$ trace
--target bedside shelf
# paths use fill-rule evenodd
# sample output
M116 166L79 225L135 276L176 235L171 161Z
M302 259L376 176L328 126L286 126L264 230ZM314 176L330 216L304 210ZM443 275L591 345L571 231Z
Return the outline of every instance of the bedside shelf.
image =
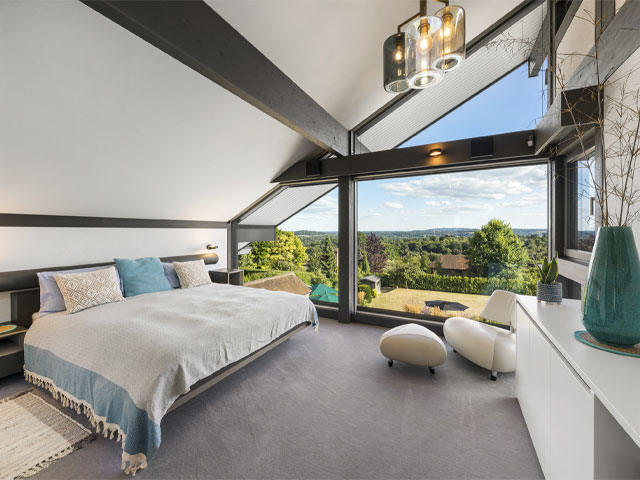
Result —
M210 270L209 273L211 279L214 283L218 283L234 285L240 286L244 285L244 271L239 269L230 269L224 268L222 269L218 269Z
M13 330L0 334L0 378L17 373L22 372L24 361L24 337L27 331L24 327L19 326Z

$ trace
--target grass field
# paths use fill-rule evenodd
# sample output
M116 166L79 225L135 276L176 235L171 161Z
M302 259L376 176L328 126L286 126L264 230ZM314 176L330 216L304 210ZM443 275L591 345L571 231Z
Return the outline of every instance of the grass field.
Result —
M425 301L436 300L452 301L461 303L469 307L465 312L455 312L451 311L443 312L448 316L465 316L478 317L489 296L422 290L397 288L381 294L376 298L372 299L370 307L400 311L405 311L404 304L425 306Z

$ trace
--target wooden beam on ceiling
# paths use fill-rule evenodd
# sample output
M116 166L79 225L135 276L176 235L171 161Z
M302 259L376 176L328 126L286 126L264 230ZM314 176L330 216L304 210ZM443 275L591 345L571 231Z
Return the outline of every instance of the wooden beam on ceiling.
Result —
M520 160L526 160L547 157L535 156L533 144L533 130L528 130L472 139L465 139L406 148L367 153L340 158L330 158L321 160L321 174L308 178L306 174L305 162L301 161L293 165L272 181L286 184L307 183L319 181L335 180L345 176L368 176L392 174L396 175L423 172L433 169L439 169ZM489 150L481 155L474 151L476 145L486 145L490 145ZM442 155L435 157L429 156L433 149L441 149Z
M606 28L600 37L598 52L598 64L600 75L600 82L606 82L640 46L640 32L637 26L640 22L640 2L628 0L612 18L610 4L604 5L608 8L606 17L601 17L602 21L606 23ZM554 101L536 127L536 152L540 152L554 145L558 155L568 152L575 145L576 141L574 137L575 127L567 116L567 112L571 99L568 104L564 94L559 94ZM573 98L582 97L585 101L589 99L593 100L592 108L597 108L597 103L590 92L598 80L593 48L580 63L567 84L568 93L582 91L583 93L573 93ZM580 108L587 112L591 110L585 104ZM594 132L585 131L585 139Z
M202 0L80 0L85 4L156 47L287 126L323 149L339 155L347 155L349 151L349 132L335 119L246 39Z
M544 61L548 57L550 50L549 39L551 35L551 18L550 11L547 11L539 32L533 47L528 61L529 65L529 76L533 77L538 75ZM555 8L555 43L558 44L564 36L573 18L577 12L583 0L559 0L554 2Z
M581 125L583 140L590 138L598 115L597 94L595 87L589 87L570 90L558 95L556 99L536 127L535 144L535 152L541 152L549 147L554 146L554 156L565 154L573 148L580 139L576 136L576 123Z
M536 77L539 73L542 66L549 53L549 41L551 25L550 27L551 18L550 11L547 11L531 51L528 62L529 77Z
M640 1L626 1L612 19L608 17L604 20L607 24L606 28L600 37L598 48L598 69L596 69L596 63L592 57L595 53L595 48L581 61L568 83L568 88L580 88L598 84L598 72L602 83L606 82L640 46Z

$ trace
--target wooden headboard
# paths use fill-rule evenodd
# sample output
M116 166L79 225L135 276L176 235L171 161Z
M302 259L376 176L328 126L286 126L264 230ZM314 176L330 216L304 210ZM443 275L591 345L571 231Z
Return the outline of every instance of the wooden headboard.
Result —
M99 264L81 265L61 267L44 268L11 272L0 272L0 291L5 291L18 290L11 292L10 296L11 300L11 322L18 324L26 328L30 328L32 321L32 315L40 309L40 293L37 272L48 271L56 271L99 266L107 266L114 263L101 263ZM206 264L216 264L219 259L218 254L213 253L209 254L177 256L173 257L165 257L161 258L162 262L185 261L203 259Z

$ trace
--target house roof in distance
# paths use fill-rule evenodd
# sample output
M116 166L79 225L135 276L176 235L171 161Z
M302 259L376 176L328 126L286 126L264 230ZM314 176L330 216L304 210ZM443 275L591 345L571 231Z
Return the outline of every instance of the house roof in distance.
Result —
M437 261L441 264L442 268L446 270L466 270L469 268L468 263L464 255L460 254L444 254L439 256L437 260L433 261L429 264L429 268L438 268Z
M377 276L373 275L369 275L364 277L359 281L366 281L375 283L380 281L380 278Z

